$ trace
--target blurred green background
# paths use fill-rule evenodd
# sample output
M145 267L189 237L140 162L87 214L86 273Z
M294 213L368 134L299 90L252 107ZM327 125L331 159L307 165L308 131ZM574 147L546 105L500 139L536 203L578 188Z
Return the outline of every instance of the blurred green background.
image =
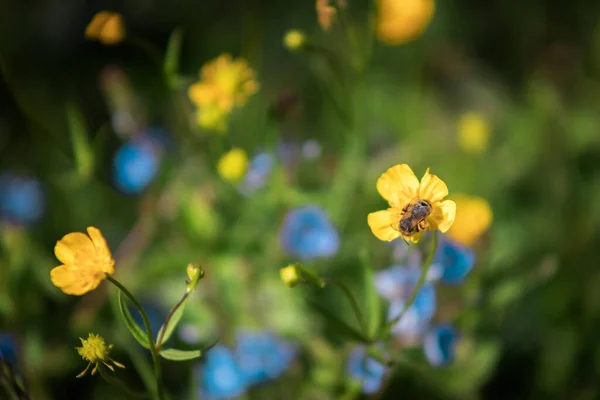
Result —
M206 347L217 336L223 346L234 346L239 328L268 329L294 344L294 359L277 379L246 387L240 397L251 399L409 398L420 399L600 399L600 290L599 256L600 224L600 4L590 0L573 2L439 1L423 33L395 46L383 43L374 32L382 5L365 1L331 2L338 12L329 31L319 26L314 1L237 1L17 2L0 2L0 175L3 218L0 228L0 332L16 344L12 367L32 399L129 397L97 376L74 379L85 366L73 348L92 331L115 345L114 358L128 366L117 374L133 388L144 390L143 366L149 356L130 337L116 311L115 290L106 283L82 297L66 296L50 283L49 271L58 264L52 248L63 235L95 225L103 232L117 262L115 276L163 317L184 292L187 263L201 263L206 273L187 306L173 343L182 348ZM371 324L380 325L386 301L373 305L373 273L396 263L390 246L372 236L366 214L387 207L374 186L387 167L407 162L420 178L427 167L445 181L451 192L484 197L493 210L493 223L472 247L476 266L462 285L439 287L434 321L453 323L462 336L454 362L441 368L430 366L417 346L393 345L401 360L386 370L385 384L367 395L345 367L356 340L311 305L318 302L352 325L355 317L342 295L331 287L321 290L306 285L290 289L281 282L279 269L297 260L320 275L342 280L354 293ZM230 113L225 133L199 127L188 93L202 66L224 53L246 60L260 86L257 92ZM325 211L340 241L333 254L304 260L280 242L290 211L311 204ZM232 148L242 148L249 158L268 153L268 172L255 183L246 176L233 183L219 174L218 160ZM164 362L165 384L173 398L200 398L202 360L182 363ZM122 14L126 32L123 40L112 46L84 38L87 24L102 9ZM117 153L152 130L159 137L160 149L127 170L132 153ZM305 43L297 49L286 48L283 37L291 28L303 31ZM15 175L32 184L9 202L9 182ZM467 115L483 133L461 133ZM427 241L410 249L428 254ZM401 9L417 7L404 0ZM410 25L400 18L394 26Z

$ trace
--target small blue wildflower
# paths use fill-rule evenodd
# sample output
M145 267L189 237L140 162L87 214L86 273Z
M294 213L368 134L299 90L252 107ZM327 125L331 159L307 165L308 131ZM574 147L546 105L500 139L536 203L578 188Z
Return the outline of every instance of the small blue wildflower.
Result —
M381 386L386 368L376 360L366 355L366 350L363 346L359 346L354 348L348 360L347 367L347 371L352 378L360 382L363 394L371 394L377 392Z
M435 287L430 283L425 283L419 291L413 303L408 309L399 322L394 325L391 331L395 334L409 338L415 338L420 336L427 330L436 310L436 296ZM392 320L403 312L408 296L404 299L396 299L391 301L388 311L388 320Z
M153 181L157 174L159 169L161 153L166 142L166 136L162 134L160 130L155 129L147 131L124 144L117 150L113 163L113 177L116 187L121 191L127 194L137 194L141 192Z
M12 336L8 334L4 333L0 333L0 360L4 361L9 365L13 367L17 364L17 356L18 350L17 345Z
M246 391L247 385L243 372L237 363L231 350L222 345L216 345L206 353L205 362L198 371L200 375L201 386L200 390L202 398L211 400L228 399L232 399L240 396Z
M285 341L273 334L268 332L240 332L237 336L237 344L235 352L239 365L245 377L246 381L249 385L260 384L277 378L285 372L291 364L295 356L295 350L291 343Z
M1 219L9 223L19 225L25 225L30 224L38 220L42 216L45 205L44 195L41 184L38 180L17 175L10 172L5 172L0 177L0 215Z
M450 364L455 360L455 351L456 345L460 339L458 332L452 326L446 325L441 325L432 328L425 336L423 343L423 347L426 357L431 364L435 366L442 366Z
M468 274L473 268L475 261L475 256L473 250L448 238L443 238L439 245L435 255L433 269L439 269L441 276L440 280L445 283L454 284L461 284L465 279Z
M280 231L280 242L283 249L293 256L305 261L320 258L326 258L334 256L339 251L340 241L338 233L327 215L320 207L310 205L294 209L287 215Z
M256 155L250 162L248 171L244 177L240 188L242 192L247 195L265 186L272 170L274 163L274 158L271 154L263 152Z

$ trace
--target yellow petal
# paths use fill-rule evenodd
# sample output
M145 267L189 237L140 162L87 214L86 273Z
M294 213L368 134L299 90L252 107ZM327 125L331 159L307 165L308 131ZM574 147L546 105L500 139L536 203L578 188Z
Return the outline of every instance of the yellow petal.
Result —
M88 236L80 232L74 232L66 235L59 241L57 243L54 250L57 258L64 264L70 264L74 263L76 253L81 250L86 251L94 251L93 243Z
M389 208L391 209L370 213L368 216L368 223L374 235L379 239L383 241L391 241L399 237L400 233L392 227L398 225L401 213L400 209Z
M442 201L448 194L448 189L445 183L436 175L430 174L428 168L426 172L421 181L419 189L419 198L426 200L432 204Z
M95 39L99 37L104 26L108 20L112 17L112 13L108 11L101 11L95 15L91 21L87 26L85 30L85 37L89 39Z
M409 203L412 199L418 195L419 182L411 168L406 164L400 164L390 168L384 173L380 177L377 182L377 190L389 203L393 207L401 209Z
M455 219L456 213L456 203L451 200L447 200L440 202L433 205L432 213L427 219L429 226L428 230L432 230L439 229L443 233L447 231L452 225Z
M492 210L488 202L484 198L459 194L452 197L457 205L457 209L455 221L451 228L447 233L449 237L467 246L471 246L489 227L493 218Z
M419 239L420 240L424 233L424 231L420 231L411 236L406 236L402 235L402 236L406 241L410 241L414 243L418 243Z
M79 268L62 265L51 270L51 279L53 284L66 294L80 296L96 288L104 278L104 274L100 273L88 272Z
M111 275L114 274L114 261L111 254L110 250L100 230L94 227L88 227L87 230L88 234L90 237L94 246L96 253L96 261L103 266L102 271Z

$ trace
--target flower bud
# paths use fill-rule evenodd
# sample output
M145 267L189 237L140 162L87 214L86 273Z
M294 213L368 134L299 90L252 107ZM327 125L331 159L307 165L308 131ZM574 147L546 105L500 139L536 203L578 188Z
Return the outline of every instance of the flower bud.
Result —
M187 286L186 293L189 293L195 289L200 279L204 278L204 271L199 264L195 264L189 263L187 267L187 274L190 280L187 282Z

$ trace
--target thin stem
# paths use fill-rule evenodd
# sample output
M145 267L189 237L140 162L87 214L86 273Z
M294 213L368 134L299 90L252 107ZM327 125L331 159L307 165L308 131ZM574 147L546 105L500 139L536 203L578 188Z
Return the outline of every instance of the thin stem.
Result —
M170 321L175 313L181 306L186 300L190 293L185 293L179 301L175 305L170 311L166 318L164 323L158 334L157 343L156 341L157 350L160 350L163 340L164 335Z
M137 299L118 281L109 275L107 275L107 279L121 290L133 303L141 314L143 320L149 343L153 361L155 373L157 395L159 399L163 399L163 389L162 384L160 360L157 348L153 338L149 320L143 308Z
M120 387L123 391L127 393L128 396L138 398L144 398L148 397L147 394L141 393L130 389L124 381L109 374L103 369L106 368L102 365L98 365L98 371L100 375L107 383Z
M342 291L349 302L352 308L356 318L360 326L362 333L368 337L368 332L366 323L356 300L347 286L339 281L326 278L325 281L338 287Z
M433 234L432 244L431 247L430 252L423 267L421 274L417 283L405 305L401 313L396 317L386 324L385 328L383 331L383 335L387 335L390 329L400 321L414 302L421 288L425 282L427 275L433 260L437 245L438 234L436 229Z

